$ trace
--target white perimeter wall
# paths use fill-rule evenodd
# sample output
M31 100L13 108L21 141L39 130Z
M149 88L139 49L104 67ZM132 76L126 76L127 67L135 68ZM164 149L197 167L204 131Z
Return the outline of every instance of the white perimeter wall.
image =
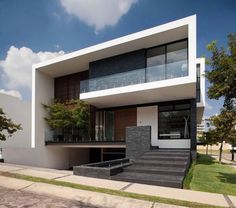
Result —
M5 147L3 148L9 147L13 147L30 148L31 144L30 145L31 139L31 127L30 129L31 123L31 116L30 111L31 107L31 103L23 101L18 98L4 94L0 94L0 106L7 115L7 117L12 119L15 123L20 124L21 124L23 130L17 131L17 132L13 134L13 136L9 138L5 141L0 142L0 146Z
M138 107L137 110L137 126L151 126L151 140L152 146L159 146L159 148L185 148L189 149L190 148L191 140L189 139L180 139L172 140L174 139L168 140L159 140L158 137L158 106L148 106L146 107Z

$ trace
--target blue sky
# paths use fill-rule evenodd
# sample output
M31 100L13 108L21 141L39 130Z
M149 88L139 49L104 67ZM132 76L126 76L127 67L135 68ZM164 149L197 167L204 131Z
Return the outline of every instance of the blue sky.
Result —
M213 40L218 40L219 45L226 45L226 35L231 32L236 32L236 0L200 0L196 1L184 0L77 0L40 0L36 1L28 0L0 0L0 91L6 92L20 96L27 100L31 99L30 92L31 70L30 65L37 62L102 42L174 20L185 17L190 15L197 14L197 53L199 57L203 55L209 56L206 49L206 45ZM217 113L222 104L221 101L207 100L208 106L205 114L208 116Z

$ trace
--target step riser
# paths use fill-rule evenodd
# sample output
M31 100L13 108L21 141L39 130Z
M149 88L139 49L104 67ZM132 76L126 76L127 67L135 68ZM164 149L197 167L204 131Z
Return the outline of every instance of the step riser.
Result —
M186 168L187 165L185 164L167 164L169 163L165 164L164 163L160 164L155 164L151 163L153 164L148 164L144 162L136 162L135 165L145 166L154 167L152 166L159 167L173 167Z
M166 175L180 176L184 176L186 174L183 172L167 171L161 171L149 170L145 170L137 169L139 170L135 169L134 170L130 169L125 169L125 172L141 173L150 174Z
M116 177L115 180L124 181L136 183L138 183L152 185L163 186L175 188L182 188L182 184L181 182L177 182L161 181L152 181L136 179L130 179L132 178L127 179Z
M144 156L139 159L145 160L149 160L154 161L152 160L157 161L187 161L188 159L189 158L184 158L170 157L154 157Z

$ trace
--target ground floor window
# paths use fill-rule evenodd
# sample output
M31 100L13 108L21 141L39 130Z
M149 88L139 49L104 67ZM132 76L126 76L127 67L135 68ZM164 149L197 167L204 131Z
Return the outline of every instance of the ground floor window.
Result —
M179 104L175 105L167 105L159 106L158 119L158 129L159 139L189 139L190 137L190 105L188 104Z

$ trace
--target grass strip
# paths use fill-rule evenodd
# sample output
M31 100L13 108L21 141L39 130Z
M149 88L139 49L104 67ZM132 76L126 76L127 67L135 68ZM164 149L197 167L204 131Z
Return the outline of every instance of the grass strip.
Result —
M196 160L192 161L192 162L187 174L184 179L183 184L184 189L191 189L190 184L193 177L194 168L196 164Z
M179 200L160 197L156 196L152 196L146 195L127 192L124 191L114 190L103 188L89 186L67 182L59 181L51 179L46 179L38 177L34 177L20 174L16 173L2 172L0 172L0 175L3 176L30 181L34 182L50 184L60 186L89 191L108 194L118 196L127 197L135 199L143 200L148 201L161 203L174 205L185 206L195 208L205 207L206 208L219 208L219 206L216 206L198 203Z

